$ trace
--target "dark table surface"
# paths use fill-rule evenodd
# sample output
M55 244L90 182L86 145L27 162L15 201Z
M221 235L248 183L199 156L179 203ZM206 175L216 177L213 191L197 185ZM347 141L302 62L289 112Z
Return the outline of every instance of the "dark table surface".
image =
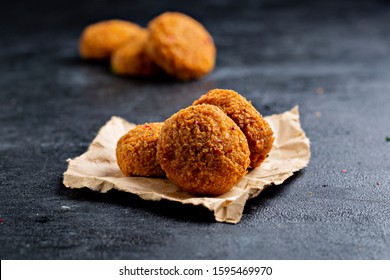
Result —
M386 1L193 1L131 1L79 1L11 1L2 4L0 24L0 259L390 259L390 142L385 139L390 136L390 3ZM271 187L246 205L241 222L236 225L214 222L212 214L202 207L185 206L173 203L144 201L133 195L112 191L106 194L65 188L62 183L67 158L72 158L84 152L102 125L114 114L136 123L162 121L212 88L227 88L236 90L249 99L263 115L283 112L296 105L300 106L302 126L310 139L312 156L309 166L280 186ZM147 80L117 77L103 65L87 63L79 59L77 49L79 35L86 25L103 19L120 18L130 20L145 26L151 18L166 10L176 10L189 14L203 23L213 36L218 49L216 70L202 80L181 83L165 79Z

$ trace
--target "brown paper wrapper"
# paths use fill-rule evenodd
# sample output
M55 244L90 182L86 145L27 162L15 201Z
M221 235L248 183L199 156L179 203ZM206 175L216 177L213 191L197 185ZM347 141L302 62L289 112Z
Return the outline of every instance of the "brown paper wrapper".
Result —
M269 156L260 167L249 171L245 177L232 188L229 192L217 197L196 197L182 190L165 178L125 177L121 172L116 161L115 150L118 139L136 125L118 117L112 117L100 130L98 134L89 147L88 151L76 158L68 160L68 168L64 174L63 184L69 188L87 188L104 193L112 189L132 193L146 200L159 200L164 199L185 204L201 205L214 212L215 219L220 222L236 223L240 221L245 204L248 199L255 197L268 186L281 184L295 172L307 166L310 158L310 151L309 140L300 126L298 107L294 107L291 111L265 117L274 132L275 140Z

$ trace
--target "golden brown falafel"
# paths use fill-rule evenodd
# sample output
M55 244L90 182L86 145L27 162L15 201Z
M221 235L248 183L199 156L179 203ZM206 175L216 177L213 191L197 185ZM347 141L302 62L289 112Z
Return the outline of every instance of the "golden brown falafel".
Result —
M145 29L143 29L130 41L126 43L114 51L111 57L111 67L114 73L121 75L144 77L153 76L161 71L159 67L155 64L146 52L146 46L148 38L148 31Z
M145 124L136 126L120 138L117 143L116 152L116 156L118 165L125 176L162 176L164 173L161 167L156 160L156 155L157 143L163 123L145 123Z
M80 56L85 59L93 59L100 60L109 59L113 51L125 43L129 41L140 32L143 30L139 25L123 20L106 20L89 25L83 30L79 44L79 48Z
M218 89L213 89L194 102L193 105L205 104L209 104L217 106L223 110L241 129L244 133L248 141L250 152L251 167L254 168L258 167L264 160L266 158L272 147L274 139L272 130L268 123L263 118L259 112L255 109L251 103L246 100L243 96L232 90Z
M165 12L152 20L148 26L150 34L147 50L149 54L157 64L171 76L184 81L198 78L212 71L215 63L216 49L212 38L208 32L199 22L188 16L177 12Z
M165 121L161 131L157 146L157 159L169 179L174 183L183 189L195 195L220 195L228 191L246 174L249 163L249 150L247 141L244 134L240 129L222 110L215 106L204 104L205 105L191 106L181 110Z

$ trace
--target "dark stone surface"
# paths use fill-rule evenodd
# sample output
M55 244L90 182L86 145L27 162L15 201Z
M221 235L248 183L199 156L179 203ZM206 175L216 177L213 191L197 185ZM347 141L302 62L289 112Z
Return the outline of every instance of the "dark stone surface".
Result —
M2 4L0 16L0 219L0 259L390 259L390 142L386 142L386 136L390 136L390 3L386 1L214 1L150 1L97 1L92 5L87 1L11 1ZM185 107L208 90L216 87L233 89L248 97L263 115L282 112L298 104L300 108L302 125L311 141L312 158L309 166L280 186L272 187L247 204L241 223L234 225L214 222L211 213L200 207L185 206L173 203L144 201L135 196L112 191L104 195L87 190L68 190L62 184L62 174L67 166L65 160L83 153L102 125L114 114L136 123L164 120L179 109ZM79 33L88 23L109 18L124 18L144 25L154 16L166 10L178 10L189 14L201 21L213 35L218 49L217 67L213 73L201 80L187 83L164 80L141 80L116 77L105 66L87 63L78 59L77 44Z

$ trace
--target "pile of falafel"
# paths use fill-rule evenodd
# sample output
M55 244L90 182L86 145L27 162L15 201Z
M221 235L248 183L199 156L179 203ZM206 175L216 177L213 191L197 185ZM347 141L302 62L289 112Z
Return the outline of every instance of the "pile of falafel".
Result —
M184 14L176 12L165 12L150 21L146 29L134 23L123 20L108 20L95 23L88 26L82 32L79 44L80 55L83 59L92 60L110 60L111 68L114 74L139 77L150 77L165 73L178 80L185 81L196 79L202 77L214 69L216 54L216 48L211 36L201 23Z
M174 114L164 122L154 123L146 123L135 127L121 137L117 143L116 152L117 162L124 176L148 176L152 177L165 176L173 183L189 193L200 196L218 196L227 192L248 173L248 168L255 168L260 166L267 156L272 147L274 139L272 129L250 102L233 90L214 89L202 96L190 106Z

